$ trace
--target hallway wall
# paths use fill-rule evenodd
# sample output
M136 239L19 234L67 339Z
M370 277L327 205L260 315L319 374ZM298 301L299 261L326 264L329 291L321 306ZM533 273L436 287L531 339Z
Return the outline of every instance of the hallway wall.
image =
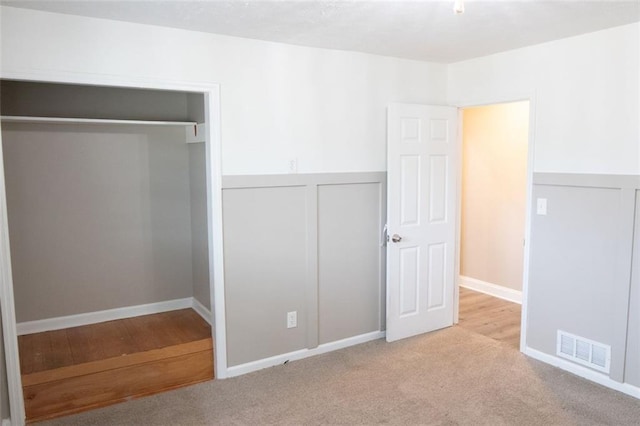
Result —
M529 101L468 108L463 110L463 149L460 272L462 276L519 291L522 291L523 261L523 243L525 227L527 158L529 119Z

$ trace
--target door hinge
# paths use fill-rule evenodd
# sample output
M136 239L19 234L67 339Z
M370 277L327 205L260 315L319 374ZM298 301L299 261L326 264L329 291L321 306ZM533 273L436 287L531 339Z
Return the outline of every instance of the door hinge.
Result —
M382 247L386 246L386 243L389 242L388 227L388 226L389 225L385 224L382 231L382 241L380 245Z

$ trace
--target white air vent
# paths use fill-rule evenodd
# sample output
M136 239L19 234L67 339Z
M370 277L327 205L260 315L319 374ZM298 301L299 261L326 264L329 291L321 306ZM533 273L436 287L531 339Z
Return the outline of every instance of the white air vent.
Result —
M572 361L609 374L610 362L610 356L611 350L610 346L584 338L559 330L557 336L557 355Z

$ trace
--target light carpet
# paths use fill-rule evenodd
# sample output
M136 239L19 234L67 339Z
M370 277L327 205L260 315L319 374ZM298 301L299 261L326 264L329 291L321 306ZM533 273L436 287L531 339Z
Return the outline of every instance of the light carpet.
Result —
M447 329L393 343L379 340L267 369L232 379L217 380L42 423L48 425L248 425L274 424L310 425L319 424L379 424L480 425L640 425L640 401L526 357L505 344L455 326Z

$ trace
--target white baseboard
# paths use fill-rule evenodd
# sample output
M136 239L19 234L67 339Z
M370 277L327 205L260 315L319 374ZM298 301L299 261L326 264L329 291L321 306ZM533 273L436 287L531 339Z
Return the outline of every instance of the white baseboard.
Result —
M11 422L10 418L4 418L6 419L2 419L1 426L11 426Z
M194 307L194 299L191 297L182 299L178 299L148 304L125 307L73 315L40 320L17 323L17 335L23 335L68 328L133 317L170 311Z
M522 304L522 292L502 286L486 282L473 278L460 275L459 278L459 285L465 288L483 293L505 300L516 303Z
M209 325L213 325L212 316L211 311L208 309L201 303L195 298L191 298L193 299L192 307L196 313L198 313Z
M260 370L266 368L282 364L286 361L293 361L333 351L385 337L386 333L383 331L376 331L320 345L312 349L304 349L259 360L227 368L227 377L233 377Z
M626 394L636 398L640 399L640 388L627 383L621 383L614 380L607 376L607 375L552 355L550 355L529 347L525 347L524 354L530 357L576 375L583 378L601 385Z

